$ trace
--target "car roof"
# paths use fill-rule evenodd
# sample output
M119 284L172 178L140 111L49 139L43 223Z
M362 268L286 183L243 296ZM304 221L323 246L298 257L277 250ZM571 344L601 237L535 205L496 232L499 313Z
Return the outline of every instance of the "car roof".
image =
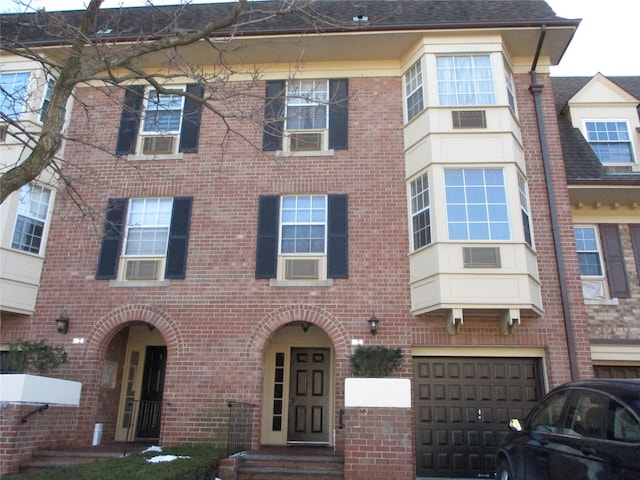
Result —
M640 417L640 379L592 379L590 380L583 380L567 383L556 388L552 392L568 389L585 389L598 391L612 396L618 399L623 403L630 407Z

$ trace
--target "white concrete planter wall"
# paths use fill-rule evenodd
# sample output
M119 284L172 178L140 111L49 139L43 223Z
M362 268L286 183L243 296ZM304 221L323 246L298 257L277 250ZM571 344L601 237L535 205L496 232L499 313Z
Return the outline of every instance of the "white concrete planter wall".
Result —
M410 379L406 378L346 378L345 383L345 407L378 407L401 408L411 408L411 386Z
M82 383L78 382L34 375L22 374L2 374L0 377L0 402L36 404L48 404L52 406L79 406Z

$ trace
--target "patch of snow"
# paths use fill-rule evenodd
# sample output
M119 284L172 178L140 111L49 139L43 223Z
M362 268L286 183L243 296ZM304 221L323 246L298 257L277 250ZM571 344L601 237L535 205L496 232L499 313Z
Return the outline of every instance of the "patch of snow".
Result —
M162 452L162 447L160 446L150 446L141 452L141 453L156 452Z
M149 463L153 463L170 462L177 460L179 458L184 459L188 459L191 457L187 456L165 455L157 455L159 456L152 457L146 460L148 464Z

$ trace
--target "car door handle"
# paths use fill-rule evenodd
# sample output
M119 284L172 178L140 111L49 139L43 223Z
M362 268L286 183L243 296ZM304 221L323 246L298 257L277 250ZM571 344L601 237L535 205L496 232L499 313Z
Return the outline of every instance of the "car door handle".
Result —
M584 455L593 456L597 455L597 453L595 449L590 447L584 447L586 448L582 448L581 451Z

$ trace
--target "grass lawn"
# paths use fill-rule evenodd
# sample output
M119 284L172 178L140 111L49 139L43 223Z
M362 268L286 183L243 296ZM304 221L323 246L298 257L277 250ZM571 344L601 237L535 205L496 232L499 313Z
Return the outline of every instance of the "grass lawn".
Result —
M137 453L133 452L127 457L81 464L72 467L50 468L34 473L24 473L2 477L8 480L214 480L219 459L224 456L224 452L209 445L191 445L193 446L165 447L162 452ZM190 458L181 458L168 462L151 463L146 460L154 457L165 455L185 456Z

